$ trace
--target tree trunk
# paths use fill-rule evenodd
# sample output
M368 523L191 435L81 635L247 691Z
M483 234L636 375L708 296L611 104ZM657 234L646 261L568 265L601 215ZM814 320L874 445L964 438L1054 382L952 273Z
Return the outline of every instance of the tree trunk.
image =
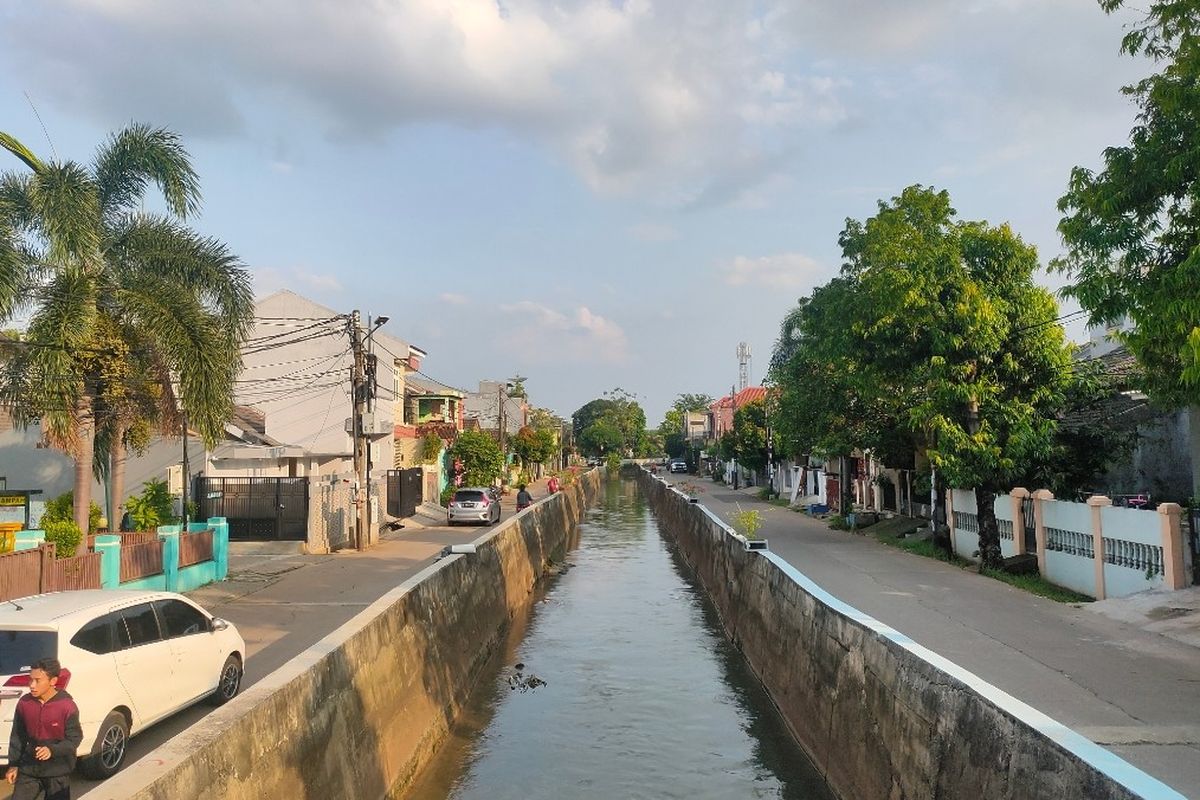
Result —
M92 396L85 394L77 401L76 418L78 441L74 466L74 488L73 493L75 521L82 533L81 539L76 551L76 555L82 555L87 552L87 538L89 530L95 435L95 422Z
M979 551L980 555L980 571L986 568L995 569L1000 569L1003 563L1003 558L1001 553L998 524L995 514L994 502L996 497L996 492L989 488L978 487L975 491L977 510Z
M943 472L932 469L932 526L935 544L939 545L950 556L954 556L950 532L950 525L951 521L947 519L946 505L947 488Z
M1192 488L1192 497L1200 500L1200 404L1188 407L1189 435L1189 448L1191 460Z
M845 516L853 511L853 499L854 495L851 480L852 471L851 468L851 458L848 454L839 458L839 491L840 497L841 515Z
M110 500L109 505L111 516L109 520L109 531L119 531L125 508L125 474L127 459L127 454L123 439L125 432L125 426L117 422L110 447L110 473L109 478Z

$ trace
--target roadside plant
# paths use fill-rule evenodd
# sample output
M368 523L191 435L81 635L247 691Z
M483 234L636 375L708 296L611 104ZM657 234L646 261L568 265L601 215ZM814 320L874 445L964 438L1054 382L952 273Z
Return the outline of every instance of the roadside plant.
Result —
M489 435L481 431L467 430L459 435L450 451L450 459L462 461L464 486L490 486L501 476L505 467L505 459L496 441Z
M731 514L734 521L734 528L747 539L756 539L762 524L761 513L757 510L742 510L740 504L737 504L738 511Z
M620 470L622 460L620 454L611 451L606 458L606 468L609 475L614 476L618 474Z
M65 521L74 521L74 499L73 492L68 491L47 502L39 525L45 531L48 524ZM89 512L89 530L94 532L100 528L103 517L103 512L97 503L90 503Z
M56 545L56 558L66 558L73 557L82 539L82 534L79 528L72 519L62 519L43 523L42 527L45 532L45 540Z
M420 448L420 457L422 462L427 464L435 462L442 451L443 447L443 440L435 432L427 432L422 438Z
M172 501L166 482L158 479L151 479L144 482L142 494L131 497L126 504L134 529L141 531L155 531L159 525L171 524L174 519Z

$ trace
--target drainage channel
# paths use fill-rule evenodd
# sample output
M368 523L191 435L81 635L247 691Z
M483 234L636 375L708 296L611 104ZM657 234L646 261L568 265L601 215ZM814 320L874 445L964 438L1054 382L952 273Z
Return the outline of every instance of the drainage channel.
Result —
M661 536L649 508L632 481L609 481L602 502L589 511L580 528L579 547L568 555L568 569L547 584L527 620L519 620L509 645L468 705L452 736L406 796L410 800L560 800L566 798L789 798L797 800L828 800L834 796L790 735L772 704L738 653L723 637L711 607L681 560Z

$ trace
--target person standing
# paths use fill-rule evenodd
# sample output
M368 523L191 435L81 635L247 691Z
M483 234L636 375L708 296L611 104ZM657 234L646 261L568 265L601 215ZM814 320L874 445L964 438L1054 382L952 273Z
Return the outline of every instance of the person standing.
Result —
M551 475L547 482L547 488L549 493L553 494L559 491L559 482L556 476Z
M12 800L70 800L70 776L75 766L77 750L83 739L77 706L68 692L56 686L63 669L56 658L43 658L34 663L30 672L29 693L20 698L15 711L8 753L7 782L14 786Z
M519 511L532 505L533 501L532 495L526 490L526 484L520 483L516 500L517 502L517 510Z

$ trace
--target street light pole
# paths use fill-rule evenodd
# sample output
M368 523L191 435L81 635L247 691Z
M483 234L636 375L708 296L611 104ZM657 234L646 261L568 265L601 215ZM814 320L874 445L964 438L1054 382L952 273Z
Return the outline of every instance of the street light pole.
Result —
M353 544L356 550L363 550L365 545L366 528L369 523L367 506L368 492L367 487L366 462L363 444L365 440L362 434L362 421L364 396L363 383L365 368L365 357L360 326L360 311L354 310L351 315L350 332L353 355L352 376L352 421L353 467L355 478L355 500L356 518Z

